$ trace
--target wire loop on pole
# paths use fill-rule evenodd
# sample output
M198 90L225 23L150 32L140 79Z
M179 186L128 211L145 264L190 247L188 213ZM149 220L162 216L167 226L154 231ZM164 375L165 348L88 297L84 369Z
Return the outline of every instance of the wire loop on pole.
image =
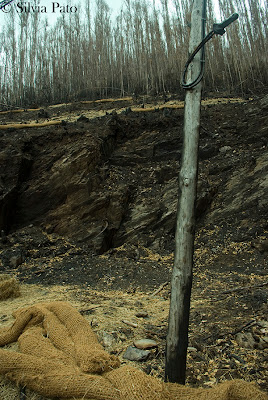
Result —
M237 13L232 14L229 18L218 24L217 23L213 24L213 30L205 36L205 27L206 17L205 19L206 11L206 0L204 0L203 12L202 19L202 40L200 43L190 56L185 65L185 66L182 78L182 87L185 89L191 89L195 87L202 79L204 74L205 60L205 44L216 34L223 35L225 32L225 27L229 25L233 22L239 17ZM196 79L189 83L186 83L186 76L188 68L190 64L193 60L195 56L200 50L202 51L200 63L200 70L199 74Z

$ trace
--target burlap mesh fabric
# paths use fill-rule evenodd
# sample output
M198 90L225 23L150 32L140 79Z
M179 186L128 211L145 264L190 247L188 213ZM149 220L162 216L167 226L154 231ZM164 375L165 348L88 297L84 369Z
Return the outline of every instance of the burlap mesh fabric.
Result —
M89 324L70 304L64 302L40 303L14 312L15 321L11 327L0 330L0 346L16 341L19 343L20 353L7 350L0 348L0 373L19 384L23 385L44 396L62 399L121 400L232 400L268 400L268 396L252 384L236 380L218 385L211 389L194 389L175 384L168 384L150 376L135 368L128 366L121 367L118 358L105 352L99 343Z
M20 290L19 283L15 278L10 276L6 274L0 274L0 301L5 300L11 297L18 297L20 294Z

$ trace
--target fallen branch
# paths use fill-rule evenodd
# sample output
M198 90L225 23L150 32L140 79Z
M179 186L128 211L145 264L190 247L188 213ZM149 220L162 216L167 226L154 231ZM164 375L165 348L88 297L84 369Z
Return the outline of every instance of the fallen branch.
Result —
M248 290L261 287L266 286L268 285L268 282L264 282L264 283L256 285L246 286L242 287L238 287L221 292L221 294L227 294L232 293L238 291Z
M252 320L246 323L242 326L236 330L232 332L231 331L231 335L235 335L243 330L256 324L256 321L254 320Z
M137 328L138 325L136 323L132 323L132 322L126 320L122 320L123 324L124 322L125 324L130 326L134 328Z
M247 362L240 357L235 354L231 353L227 353L229 352L225 353L231 358L233 358L239 361L240 363L245 365L246 363Z
M157 290L156 290L150 295L153 296L154 296L160 292L164 287L168 285L168 282L163 283Z
M81 315L83 315L89 313L90 313L96 309L96 308L103 307L103 305L101 304L98 305L98 304L94 306L87 309L80 309L79 311Z

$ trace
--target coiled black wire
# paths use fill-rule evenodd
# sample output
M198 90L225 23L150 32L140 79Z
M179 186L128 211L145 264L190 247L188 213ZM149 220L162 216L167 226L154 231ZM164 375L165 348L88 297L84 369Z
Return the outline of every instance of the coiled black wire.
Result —
M202 79L204 74L205 60L205 49L204 47L205 43L210 39L204 40L208 37L205 38L205 34L206 14L206 5L207 1L203 0L202 19L202 41L190 56L185 66L185 67L182 78L182 87L185 89L190 89L197 85ZM195 56L202 48L202 50L200 64L200 70L199 74L195 80L187 84L186 81L186 76L189 65L192 61Z
M186 63L183 74L182 79L182 87L185 89L191 89L195 87L202 79L204 74L205 62L205 44L216 34L223 35L225 32L224 28L233 22L238 18L238 14L235 13L221 23L217 24L217 23L213 24L213 30L205 36L206 11L206 10L206 0L203 1L202 20L202 41L193 52L190 56ZM188 68L195 56L202 49L200 64L200 71L196 79L191 82L187 84L186 81L186 76Z
M15 0L2 0L4 1L0 1L0 10L9 4L13 1Z

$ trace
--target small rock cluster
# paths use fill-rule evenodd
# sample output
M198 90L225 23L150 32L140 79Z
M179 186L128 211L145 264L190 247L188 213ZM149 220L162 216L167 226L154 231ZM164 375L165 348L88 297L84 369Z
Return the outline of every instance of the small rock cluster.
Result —
M129 346L125 352L123 356L124 359L127 359L133 361L146 361L151 353L150 349L155 348L157 348L157 344L154 340L144 338L146 339L142 339L136 340L134 342L134 346Z

